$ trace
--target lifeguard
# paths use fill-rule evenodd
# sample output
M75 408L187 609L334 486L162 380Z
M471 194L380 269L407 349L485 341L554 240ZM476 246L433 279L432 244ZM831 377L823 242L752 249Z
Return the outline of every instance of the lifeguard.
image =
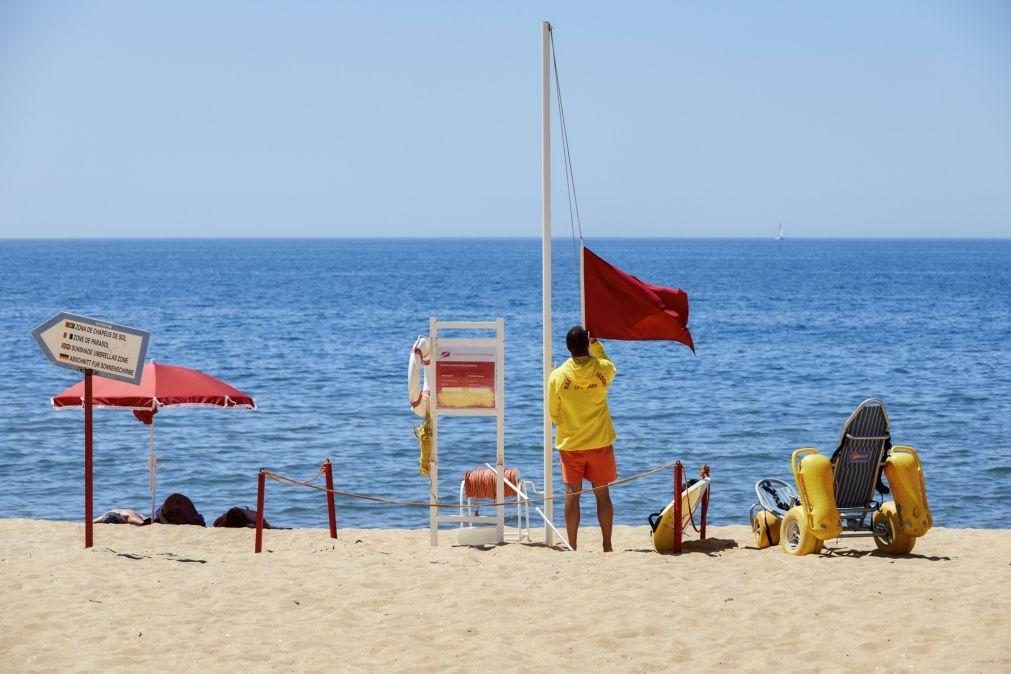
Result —
M604 552L612 551L611 537L613 520L613 505L609 496L608 485L616 479L616 465L613 452L613 443L616 437L607 402L607 392L617 370L607 356L602 345L578 324L567 332L566 343L572 357L551 373L548 386L549 414L557 429L555 443L561 458L562 477L566 487L565 517L569 543L576 550L580 513L580 493L584 477L592 484L597 503L597 514L602 533Z

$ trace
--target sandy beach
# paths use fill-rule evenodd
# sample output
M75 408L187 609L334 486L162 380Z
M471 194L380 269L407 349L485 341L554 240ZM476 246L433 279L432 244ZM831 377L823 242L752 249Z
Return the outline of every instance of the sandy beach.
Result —
M253 531L170 526L96 525L94 549L84 550L80 523L0 519L0 670L6 672L127 670L185 671L348 670L477 670L589 668L617 671L642 671L687 666L702 670L1007 671L1011 666L1007 637L1011 628L1011 531L938 529L929 533L907 559L878 555L871 539L837 541L823 555L794 559L775 549L754 549L747 526L715 527L706 543L689 542L683 556L659 556L649 549L648 527L616 527L614 555L597 552L598 530L582 531L583 551L566 553L535 544L514 544L482 549L457 547L449 534L439 548L429 547L427 530L342 530L334 541L322 529L267 531L263 554L252 554Z

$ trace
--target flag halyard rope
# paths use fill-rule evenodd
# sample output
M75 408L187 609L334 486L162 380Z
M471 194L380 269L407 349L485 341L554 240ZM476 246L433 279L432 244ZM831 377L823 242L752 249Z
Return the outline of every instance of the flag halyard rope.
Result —
M580 246L583 242L583 233L574 176L571 154L559 77L559 73L554 41L554 33L552 30L549 35L557 105L559 114L559 124L561 133L564 164L570 225L570 231L572 236L577 274L580 267ZM575 234L578 227L578 242Z

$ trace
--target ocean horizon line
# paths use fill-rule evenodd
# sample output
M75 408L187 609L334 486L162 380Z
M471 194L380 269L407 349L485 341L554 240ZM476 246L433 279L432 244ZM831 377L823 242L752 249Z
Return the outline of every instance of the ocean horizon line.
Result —
M418 236L400 235L378 236L267 236L102 236L34 237L0 236L0 242L33 242L120 241L124 242L155 241L541 241L539 236ZM604 236L584 237L584 240L625 241L721 241L830 242L834 241L847 242L870 241L895 242L970 242L1011 241L1011 236L808 236L785 237L782 241L770 236ZM573 239L569 236L553 236L552 241L567 242Z

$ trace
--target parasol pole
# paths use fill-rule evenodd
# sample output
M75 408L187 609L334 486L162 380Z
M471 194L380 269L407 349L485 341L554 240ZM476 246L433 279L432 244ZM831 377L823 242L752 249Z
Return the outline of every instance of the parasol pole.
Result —
M155 523L155 510L156 476L157 463L156 458L154 444L154 415L152 415L149 430L149 462L150 478L149 478L151 497L151 523Z
M551 97L550 86L550 52L551 24L545 20L542 24L541 36L542 48L542 107L541 111L542 133L542 293L543 387L543 455L544 477L544 510L546 522L550 525L553 513L553 464L552 425L548 408L548 381L552 366L552 316L551 273L552 269L551 250L551 181L550 114ZM545 544L553 545L552 526L545 526Z

